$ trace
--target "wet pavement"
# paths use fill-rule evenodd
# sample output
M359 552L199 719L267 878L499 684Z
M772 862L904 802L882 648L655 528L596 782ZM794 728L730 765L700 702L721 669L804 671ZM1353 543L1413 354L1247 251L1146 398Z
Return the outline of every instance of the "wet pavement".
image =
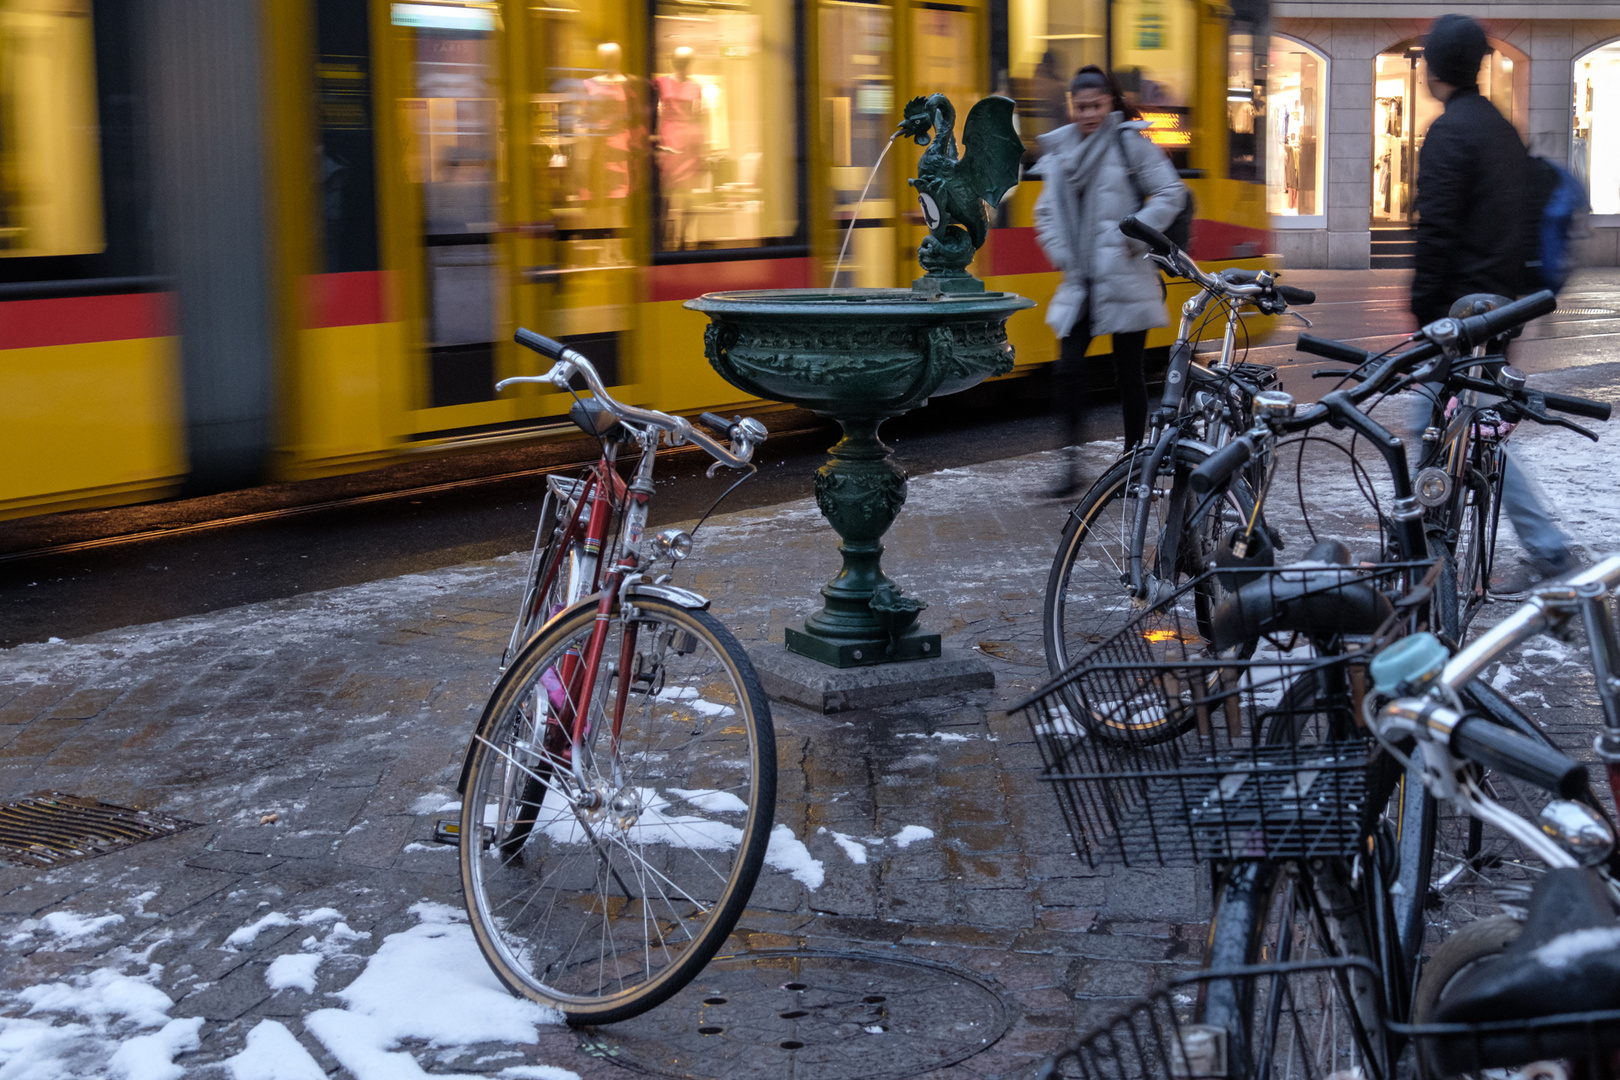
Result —
M1210 890L1203 871L1089 868L1075 856L1022 716L1005 711L1046 677L1038 613L1065 506L1040 495L1057 468L1053 451L919 475L890 538L886 567L906 591L929 601L924 623L995 669L996 689L824 717L775 703L779 775L778 821L806 848L808 860L766 868L729 947L738 954L819 956L796 993L848 991L858 965L884 1001L797 1036L778 1027L790 1007L761 998L788 986L750 961L726 961L649 1017L582 1035L497 989L461 920L455 850L431 842L434 821L447 815L469 729L486 697L518 598L526 552L0 652L0 793L57 791L161 811L199 826L58 869L0 868L0 1071L9 1076L177 1076L167 1062L201 1076L391 1078L427 1074L624 1078L628 1066L695 1076L1022 1077L1078 1030L1200 961ZM831 534L808 498L711 519L674 582L713 597L713 611L749 649L775 648L837 564ZM1523 446L1569 530L1593 552L1619 547L1620 477L1598 449L1565 432L1524 431ZM1586 743L1596 716L1575 655L1542 647L1497 683L1539 714L1568 745ZM1310 458L1300 474L1319 527L1355 539L1370 535L1341 463ZM1573 367L1535 378L1540 386L1620 401L1620 366L1583 337ZM1297 493L1278 489L1269 511L1294 537ZM727 1022L706 997L747 1004L760 1016ZM1118 444L1087 446L1088 474L1099 474ZM978 1053L938 1056L967 1032L984 1042ZM790 1040L829 1049L816 1063Z

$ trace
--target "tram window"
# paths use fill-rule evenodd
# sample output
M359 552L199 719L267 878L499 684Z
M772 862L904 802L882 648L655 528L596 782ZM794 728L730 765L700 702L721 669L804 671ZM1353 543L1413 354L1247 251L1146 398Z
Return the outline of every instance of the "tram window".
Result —
M0 0L0 257L80 255L102 251L104 244L100 175L93 30L89 0Z
M377 270L379 264L371 93L371 50L366 0L318 0L316 7L316 94L322 194L323 270L328 273Z
M1107 65L1106 32L1108 17L1106 0L1050 0L1044 3L1014 2L1008 6L1008 59L1012 90L1019 103L1021 133L1032 148L1036 137L1069 123L1066 88L1077 69L1088 64Z
M1188 168L1193 134L1191 107L1195 89L1197 12L1191 0L1115 0L1112 23L1112 51L1115 71L1126 97L1152 125L1146 135L1166 151L1178 169Z
M1265 179L1266 154L1261 148L1261 136L1267 129L1267 70L1269 59L1269 36L1266 28L1267 0L1232 0L1229 28L1226 101L1229 145L1228 175L1233 179L1264 183Z
M846 223L853 219L879 220L893 217L895 211L890 170L872 171L892 135L896 110L893 62L893 11L888 5L837 0L825 0L820 11L822 143L828 147L835 220Z
M728 5L661 1L655 6L650 150L655 166L651 171L656 191L656 246L665 251L754 247L790 239L799 232L793 5L767 0L744 0Z
M420 191L428 309L427 334L431 360L430 403L435 407L492 399L497 307L496 195L499 166L500 109L495 14L483 4L420 4L394 3L391 20L411 45L411 89L402 100L406 176Z
M1327 59L1298 42L1276 36L1270 39L1266 120L1265 124L1267 211L1281 218L1325 215L1323 196L1325 167L1324 128L1327 86Z

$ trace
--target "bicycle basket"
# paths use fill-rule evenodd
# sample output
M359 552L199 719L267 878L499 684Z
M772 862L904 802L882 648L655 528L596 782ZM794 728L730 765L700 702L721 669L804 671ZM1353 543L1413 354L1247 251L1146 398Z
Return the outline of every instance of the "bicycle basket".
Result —
M1530 1019L1463 1024L1388 1024L1390 1031L1414 1041L1432 1076L1511 1076L1549 1080L1580 1077L1584 1080L1615 1080L1620 1077L1620 1009L1597 1012L1552 1015ZM1541 1063L1537 1069L1524 1068L1533 1063Z
M1296 567L1244 571L1241 592L1219 598L1236 575L1214 570L1189 583L1080 657L1076 664L1022 705L1043 759L1042 779L1053 784L1077 850L1086 861L1188 867L1212 859L1264 859L1350 856L1372 823L1367 771L1375 745L1361 722L1369 653L1354 651L1322 656L1277 633L1276 618L1311 613L1320 621L1390 584L1408 566L1387 564L1369 569ZM1269 625L1273 634L1256 649L1215 650L1211 636L1235 617L1246 627ZM1362 612L1363 633L1371 633L1374 618Z
M1091 1080L1182 1080L1186 1078L1243 1077L1249 1078L1320 1077L1383 1080L1390 1075L1387 1037L1377 993L1378 969L1363 956L1202 971L1155 991L1069 1045L1037 1069L1036 1080L1081 1077ZM1240 1006L1231 1024L1201 1022L1219 1011L1210 1002L1221 995Z

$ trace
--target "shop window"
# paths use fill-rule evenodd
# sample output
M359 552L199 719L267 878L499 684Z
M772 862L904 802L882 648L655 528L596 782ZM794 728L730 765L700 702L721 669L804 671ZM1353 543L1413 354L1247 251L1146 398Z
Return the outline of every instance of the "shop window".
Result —
M1325 119L1327 115L1327 59L1304 44L1275 35L1270 39L1265 134L1267 209L1273 217L1284 219L1325 215Z
M90 0L0 0L0 257L82 255L102 251L103 236L93 31Z
M1620 42L1614 42L1577 59L1574 64L1574 127L1571 160L1573 171L1586 186L1593 214L1620 215Z
M793 6L769 0L746 0L738 4L674 3L663 0L656 5L654 24L654 74L651 80L653 178L657 191L655 243L663 251L754 247L789 240L798 233L797 132Z

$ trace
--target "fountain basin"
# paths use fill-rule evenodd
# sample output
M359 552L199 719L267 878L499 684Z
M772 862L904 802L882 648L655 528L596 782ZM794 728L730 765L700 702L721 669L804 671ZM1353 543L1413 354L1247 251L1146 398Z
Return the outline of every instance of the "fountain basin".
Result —
M816 504L840 537L843 569L820 590L825 604L799 628L786 630L787 650L839 669L941 657L941 637L920 631L917 620L926 603L904 595L881 570L882 538L904 503L906 479L877 435L882 421L926 404L931 397L959 392L1012 368L1015 353L1006 336L1006 319L1034 302L1012 293L944 293L921 287L910 289L767 290L710 293L685 304L710 316L704 347L710 364L727 382L751 395L798 405L838 421L845 433L815 477Z
M996 292L936 296L911 289L759 290L710 293L684 305L711 316L705 336L705 351L711 365L731 384L755 396L796 404L836 419L860 417L887 418L920 406L933 396L959 392L1012 368L1014 352L1004 332L1007 317L1035 303L1016 294Z

